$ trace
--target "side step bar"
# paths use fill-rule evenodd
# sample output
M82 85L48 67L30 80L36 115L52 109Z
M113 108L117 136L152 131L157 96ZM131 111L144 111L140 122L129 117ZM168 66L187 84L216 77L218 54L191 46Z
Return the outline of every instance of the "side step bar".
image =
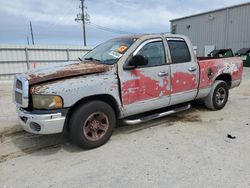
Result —
M158 113L142 117L143 118L135 119L124 119L123 121L127 124L133 125L136 124L141 123L155 119L169 115L179 112L187 110L191 108L191 104L187 104L187 105L181 107L175 108L175 109L160 113Z

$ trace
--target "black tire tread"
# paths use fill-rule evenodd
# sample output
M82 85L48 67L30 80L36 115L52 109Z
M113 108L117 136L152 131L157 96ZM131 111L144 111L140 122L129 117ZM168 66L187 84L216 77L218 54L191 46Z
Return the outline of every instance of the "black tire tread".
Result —
M211 90L208 96L204 99L204 103L207 108L214 111L222 109L226 105L229 93L227 83L225 81L221 80L216 80L213 85L212 84ZM225 87L225 88L227 92L227 97L225 103L221 106L219 107L214 104L214 97L216 90L219 86L221 86Z
M86 149L90 149L98 147L104 144L108 141L112 134L114 128L116 124L116 118L115 113L112 107L108 104L102 101L92 101L81 104L73 113L70 119L70 132L71 138L73 142L74 143L80 147ZM87 117L92 113L96 111L96 110L104 112L108 117L109 118L110 126L107 133L103 137L103 138L98 141L90 141L86 138L85 137L82 131L82 126L84 123Z

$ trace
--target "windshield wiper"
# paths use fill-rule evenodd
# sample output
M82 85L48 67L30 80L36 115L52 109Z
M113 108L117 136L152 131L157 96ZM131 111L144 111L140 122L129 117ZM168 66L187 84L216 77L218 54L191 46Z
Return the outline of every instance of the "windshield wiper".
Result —
M77 58L81 61L83 60L79 57Z
M88 57L90 58L83 58L86 60L92 60L96 61L101 62L101 60L96 59L92 57Z

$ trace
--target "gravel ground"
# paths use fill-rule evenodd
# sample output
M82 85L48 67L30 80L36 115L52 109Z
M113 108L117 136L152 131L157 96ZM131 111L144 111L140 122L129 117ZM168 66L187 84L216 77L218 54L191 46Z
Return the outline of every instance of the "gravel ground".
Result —
M103 146L92 150L82 150L72 145L69 139L60 135L39 136L22 132L0 137L0 187L107 187L181 187L228 187L250 187L250 162L249 158L250 150L250 88L250 69L245 68L244 73L244 80L241 86L230 91L230 97L227 105L223 110L214 112L206 110L203 106L196 105L190 110L164 118L139 125L118 127L109 142ZM228 139L227 134L237 137L234 139Z

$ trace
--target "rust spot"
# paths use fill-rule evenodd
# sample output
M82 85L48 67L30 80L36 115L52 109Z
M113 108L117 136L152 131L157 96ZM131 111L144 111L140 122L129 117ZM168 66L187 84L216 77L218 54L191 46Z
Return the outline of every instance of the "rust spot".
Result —
M208 78L211 79L213 75L213 71L210 67L208 70Z
M52 80L69 77L76 76L84 75L88 74L104 72L108 71L110 67L110 65L107 65L94 62L79 62L75 63L56 68L54 70L48 69L48 71L46 72L34 72L27 75L28 77L29 82L31 85L40 83Z
M33 94L37 94L42 93L49 88L49 85L45 84L47 85L40 85L32 86L30 89L30 93Z

